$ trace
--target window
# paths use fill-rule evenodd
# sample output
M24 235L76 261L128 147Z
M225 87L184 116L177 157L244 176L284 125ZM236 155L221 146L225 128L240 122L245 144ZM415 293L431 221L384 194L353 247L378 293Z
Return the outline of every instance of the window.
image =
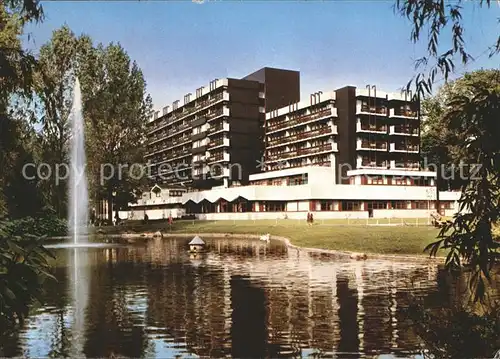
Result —
M267 212L281 212L286 210L286 202L270 201L264 201L266 202L262 202L262 211Z
M361 202L357 201L342 201L341 203L341 207L342 211L357 211L361 210Z
M406 180L405 178L397 177L393 177L392 182L394 185L398 185L402 186L406 185Z
M391 204L391 209L408 209L407 202L405 201L392 201Z
M429 209L429 202L427 201L416 201L414 207L416 209L420 209L424 210Z
M417 178L415 179L414 180L414 185L417 186L431 186L431 179L429 178Z
M320 210L323 211L332 211L334 210L333 201L320 201Z
M387 209L387 202L381 201L371 201L373 202L368 202L368 210L373 209Z
M308 183L308 175L306 174L302 174L304 175L298 176L289 177L288 181L288 185L292 186L295 185L303 185Z
M382 185L384 184L384 180L383 176L368 176L367 182L368 184L377 185Z

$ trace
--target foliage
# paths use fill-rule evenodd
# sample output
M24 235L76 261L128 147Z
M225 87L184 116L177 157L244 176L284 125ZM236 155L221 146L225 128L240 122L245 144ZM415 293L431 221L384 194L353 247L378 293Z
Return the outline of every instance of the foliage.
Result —
M26 217L8 222L5 229L11 236L23 236L24 233L29 233L36 236L63 236L67 234L67 223L66 221L55 216L43 216L39 217Z
M50 41L43 45L40 50L38 67L35 76L35 91L40 108L38 110L42 115L34 120L41 126L40 147L42 160L53 168L57 165L67 163L68 143L70 135L69 118L72 106L73 88L78 56L81 44L86 41L86 37L77 38L67 25L54 31ZM52 178L44 183L44 190L47 194L51 204L59 216L66 216L66 196L67 188L65 180L57 182Z
M446 111L446 102L455 96L463 94L472 95L466 92L475 84L485 84L488 88L493 89L499 85L495 82L500 74L500 70L490 69L492 70L480 70L469 73L467 73L462 77L441 87L436 94L432 97L425 99L422 104L423 119L422 124L422 135L421 140L422 154L427 164L434 164L438 166L438 185L441 190L460 189L465 182L460 176L460 168L452 165L459 163L461 159L457 150L463 142L462 133L453 130L445 117Z
M142 183L140 176L142 168L138 165L132 167L133 164L142 164L144 155L145 127L152 107L151 98L146 93L146 84L142 72L136 63L131 61L125 50L118 44L111 44L107 46L100 44L96 47L88 48L80 63L79 76L82 87L83 104L87 138L92 138L92 141L87 141L88 167L92 194L92 198L101 199L105 198L112 204L114 196L120 202L117 206L132 199L131 195ZM108 220L112 220L112 206L109 206ZM109 169L104 178L101 172L103 168Z
M395 11L400 15L410 20L412 24L411 39L415 43L419 42L423 34L427 33L427 54L416 61L416 70L421 69L425 70L416 75L407 85L408 90L413 83L417 87L416 96L422 97L426 94L431 93L433 85L439 75L443 75L446 81L455 70L455 63L457 59L464 65L474 60L473 56L467 51L464 36L465 30L462 13L465 0L458 0L451 2L444 0L396 0ZM490 57L500 53L500 34L487 50ZM495 0L476 0L471 6L477 6L481 8L490 9ZM451 48L441 51L440 46L441 40L446 34L450 34Z
M28 313L29 305L35 300L39 300L42 292L43 282L48 278L53 278L48 272L48 266L47 257L53 257L51 253L44 248L42 244L43 238L39 238L29 235L24 235L23 237L11 236L6 228L7 224L0 220L0 327L2 331L23 320Z
M0 188L0 218L8 214L12 217L17 217L25 215L33 215L42 205L43 199L38 190L38 182L34 180L28 180L21 175L24 164L33 162L35 153L32 146L35 135L33 129L22 119L18 118L19 113L8 108L13 97L18 99L30 96L32 81L32 74L34 67L34 58L24 53L21 47L20 37L22 33L22 22L19 15L8 11L3 4L0 4L0 134Z
M500 133L500 71L487 80L466 83L462 92L455 94L446 100L445 113L443 119L446 127L458 137L458 143L450 148L451 157L456 160L462 160L469 164L466 181L461 187L460 212L456 214L452 222L441 230L438 240L427 247L432 256L441 248L449 250L446 262L448 269L458 269L463 261L473 274L471 284L475 288L476 300L481 299L485 290L485 281L490 280L490 270L500 257L500 243L495 240L493 234L493 225L500 222L500 143L497 138Z
M479 314L464 306L454 305L447 308L428 308L418 303L414 303L407 310L408 317L412 322L412 326L419 336L423 340L428 351L427 356L434 358L452 359L469 358L491 358L500 347L500 305L494 305L483 313Z

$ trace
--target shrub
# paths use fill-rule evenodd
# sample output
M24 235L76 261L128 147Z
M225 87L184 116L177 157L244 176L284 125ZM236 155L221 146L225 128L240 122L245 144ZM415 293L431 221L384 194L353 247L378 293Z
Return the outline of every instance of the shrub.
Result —
M0 220L0 333L18 322L22 322L26 315L28 314L29 306L34 300L38 300L41 296L43 283L47 278L54 278L48 273L49 265L47 260L48 256L53 257L51 253L42 246L42 239L26 233L21 236L14 236L11 234L12 224Z
M14 220L8 223L7 229L10 234L14 236L19 236L21 237L26 233L36 236L61 236L67 234L67 225L65 221L55 216L49 216L51 217L34 218L30 217Z

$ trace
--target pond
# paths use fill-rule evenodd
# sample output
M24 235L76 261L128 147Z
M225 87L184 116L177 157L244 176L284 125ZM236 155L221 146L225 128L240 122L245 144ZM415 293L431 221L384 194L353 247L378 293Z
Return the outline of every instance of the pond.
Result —
M457 284L434 264L423 262L376 260L357 261L337 259L287 248L280 242L222 238L206 240L209 251L196 257L186 252L188 239L152 239L133 245L69 249L53 249L58 256L55 274L58 282L48 282L44 305L34 309L23 328L7 337L0 338L0 356L47 357L179 357L310 357L360 358L377 356L381 358L417 357L422 345L405 316L405 310L414 298L424 299L431 306L445 306L460 297Z

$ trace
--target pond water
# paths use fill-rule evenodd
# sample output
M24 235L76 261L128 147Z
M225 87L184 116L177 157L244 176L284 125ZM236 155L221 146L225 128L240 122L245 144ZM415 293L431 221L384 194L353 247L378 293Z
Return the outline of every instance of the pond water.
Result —
M44 305L34 309L23 328L7 337L0 338L0 356L47 357L153 357L162 358L185 357L267 357L396 358L417 358L422 345L405 316L405 310L413 298L423 298L429 306L447 305L459 296L456 286L436 265L421 262L376 260L358 261L344 260L287 249L281 242L225 239L206 239L209 251L195 258L186 251L189 239L153 239L138 245L66 249L53 249L58 257L55 272L58 282L48 282Z

